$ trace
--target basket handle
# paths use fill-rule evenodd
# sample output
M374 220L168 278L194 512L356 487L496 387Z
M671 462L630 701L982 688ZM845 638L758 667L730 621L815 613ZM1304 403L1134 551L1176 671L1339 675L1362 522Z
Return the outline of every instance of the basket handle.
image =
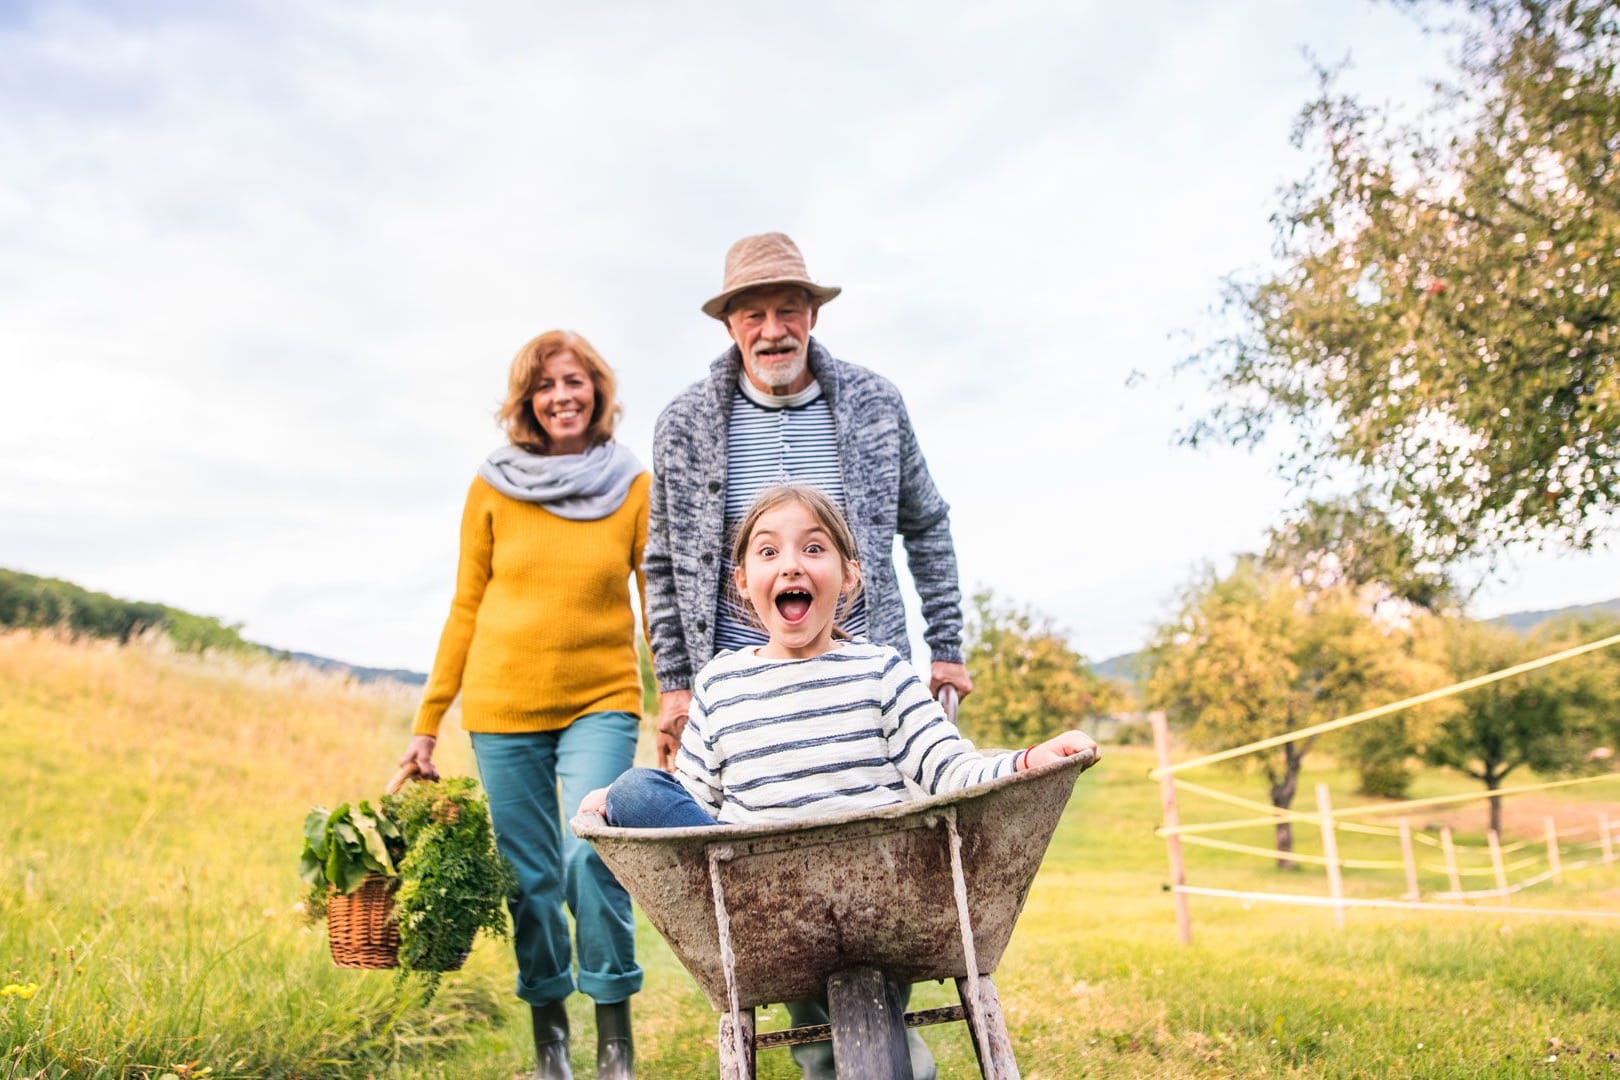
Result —
M419 769L416 762L412 761L401 767L385 788L385 794L392 795L398 792L408 780L419 775Z

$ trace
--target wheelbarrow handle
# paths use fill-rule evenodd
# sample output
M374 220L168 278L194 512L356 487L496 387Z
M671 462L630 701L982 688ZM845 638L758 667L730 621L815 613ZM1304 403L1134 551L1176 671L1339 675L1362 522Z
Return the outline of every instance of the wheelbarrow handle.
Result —
M943 709L946 717L954 726L957 721L959 696L955 687L947 683L940 686L937 692L936 697Z

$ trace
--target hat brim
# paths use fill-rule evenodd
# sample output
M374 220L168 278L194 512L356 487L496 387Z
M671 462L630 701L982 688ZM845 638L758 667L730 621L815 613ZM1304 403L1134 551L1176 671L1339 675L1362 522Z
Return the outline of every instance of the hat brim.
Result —
M732 299L743 293L758 289L792 285L805 289L817 305L823 304L837 297L842 291L840 287L821 285L794 277L761 280L748 283L720 293L703 304L701 310L711 317L725 322L725 310Z

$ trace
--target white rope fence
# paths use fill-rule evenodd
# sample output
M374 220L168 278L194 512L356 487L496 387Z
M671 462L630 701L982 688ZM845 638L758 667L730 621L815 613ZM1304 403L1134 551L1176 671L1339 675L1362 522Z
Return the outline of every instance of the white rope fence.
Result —
M1191 943L1191 926L1186 897L1194 895L1332 908L1341 927L1348 908L1486 912L1602 919L1620 918L1616 910L1534 908L1508 904L1510 897L1573 872L1614 864L1620 856L1620 823L1603 814L1597 821L1561 829L1552 817L1545 817L1542 842L1523 839L1504 844L1495 829L1488 830L1485 845L1457 843L1449 826L1440 828L1438 837L1414 830L1404 815L1397 826L1346 819L1375 817L1590 784L1620 781L1620 772L1436 797L1333 809L1327 785L1318 783L1316 810L1285 809L1182 779L1180 773L1372 720L1620 643L1619 634L1392 703L1180 763L1171 763L1169 725L1161 713L1152 719L1158 766L1148 774L1160 781L1163 823L1154 834L1166 840L1181 941ZM1188 886L1182 845L1325 868L1328 881L1328 896ZM1292 851L1213 837L1209 834L1293 824L1314 826L1321 831L1322 853ZM1345 896L1344 870L1367 873L1403 871L1406 892L1398 899ZM1247 812L1247 817L1183 825L1179 820L1178 792L1195 795ZM1340 857L1338 846L1340 833L1399 840L1402 858ZM1448 888L1431 890L1425 900L1419 874L1444 875ZM1441 860L1416 860L1417 844L1439 849ZM1490 878L1490 887L1464 889L1464 879ZM1499 898L1499 906L1463 902Z

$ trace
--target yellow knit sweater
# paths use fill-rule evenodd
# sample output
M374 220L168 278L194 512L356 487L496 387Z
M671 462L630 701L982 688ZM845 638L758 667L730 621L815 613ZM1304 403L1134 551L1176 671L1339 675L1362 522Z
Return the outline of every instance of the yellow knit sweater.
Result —
M459 690L462 702L461 727L471 732L529 732L561 729L588 712L619 710L641 714L641 690L628 579L635 572L644 614L644 591L639 570L647 533L649 473L634 480L623 504L610 516L594 521L566 520L537 505L505 497L479 477L471 484L463 517L455 594L413 732L434 736Z

